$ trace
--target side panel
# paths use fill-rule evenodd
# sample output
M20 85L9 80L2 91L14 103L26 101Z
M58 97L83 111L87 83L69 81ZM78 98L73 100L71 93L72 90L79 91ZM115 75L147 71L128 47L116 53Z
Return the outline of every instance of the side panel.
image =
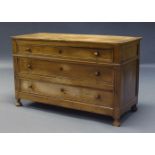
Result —
M121 92L121 102L120 100L121 114L122 114L130 109L133 105L137 104L138 100L138 96L139 78L139 44L135 44L135 43L131 45L132 46L128 45L129 48L123 53L126 53L126 55L124 54L123 58L125 58L128 62L123 64L122 66L121 73L121 84L122 88Z
M14 73L14 77L15 91L15 96L17 100L19 98L18 94L19 86L19 81L18 81L16 76L18 72L18 59L15 57L13 57L13 61ZM12 47L13 51L11 52L16 53L17 49L16 42L15 40L12 40Z
M135 43L132 43L121 46L120 51L121 49L120 61L121 63L132 60L133 59L137 59L139 55L137 54L139 54L138 51L139 44L137 42L133 42Z

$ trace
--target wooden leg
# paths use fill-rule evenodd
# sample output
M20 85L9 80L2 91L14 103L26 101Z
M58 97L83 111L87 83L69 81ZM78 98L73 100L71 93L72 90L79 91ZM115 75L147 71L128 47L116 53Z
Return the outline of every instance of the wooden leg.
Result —
M22 106L21 100L20 99L16 99L16 105L17 107Z
M113 126L120 127L121 124L120 119L115 119L114 117Z
M136 112L137 110L137 105L136 104L132 106L131 109L132 112Z
M113 122L113 126L120 127L121 123L120 119L121 117L120 108L118 107L116 107L115 111L114 109Z

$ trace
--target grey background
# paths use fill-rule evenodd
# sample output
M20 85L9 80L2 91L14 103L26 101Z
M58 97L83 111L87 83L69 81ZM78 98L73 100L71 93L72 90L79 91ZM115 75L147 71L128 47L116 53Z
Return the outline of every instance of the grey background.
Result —
M0 47L1 51L0 52L0 58L3 59L11 58L11 45L10 36L15 35L28 33L43 32L48 32L69 33L74 33L95 34L99 34L120 35L143 36L143 38L141 46L141 63L154 63L155 61L155 23L0 23L0 42L1 40Z
M155 132L155 94L154 96L155 88L155 23L0 23L0 92L0 132L116 132ZM36 32L48 32L71 33L79 33L102 34L121 35L142 36L143 38L141 45L141 60L140 71L139 102L138 111L135 113L128 113L122 117L122 125L120 128L111 126L112 119L108 117L103 116L90 113L67 109L54 106L43 105L38 103L33 103L30 101L22 101L25 106L18 108L14 105L15 100L14 97L14 84L11 49L11 41L10 36L15 35L29 33L34 33Z

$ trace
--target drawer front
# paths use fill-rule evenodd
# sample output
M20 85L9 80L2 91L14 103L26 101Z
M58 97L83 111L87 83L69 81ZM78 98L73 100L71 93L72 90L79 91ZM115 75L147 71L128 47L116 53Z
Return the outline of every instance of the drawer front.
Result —
M24 80L20 80L20 90L21 92L30 93L46 97L49 97L54 99L65 100L75 101L90 104L94 104L102 106L111 107L113 107L113 93L104 91L91 89L86 88L74 87L66 85L57 84L44 82L42 81L36 81Z
M18 58L18 61L19 73L24 74L30 75L31 77L32 73L34 75L46 76L51 77L56 77L58 82L62 82L69 84L76 84L84 86L88 86L98 88L106 88L105 84L110 85L112 85L113 87L114 79L114 70L111 68L109 68L101 66L84 65L62 62L51 61L35 59L25 58ZM58 81L59 77L60 79L59 81ZM63 77L64 79L63 81L62 79ZM65 80L66 78L66 82Z
M82 61L102 62L109 63L113 62L113 49L94 49L90 48L70 47L65 47L57 46L42 44L30 44L28 41L28 43L25 41L18 41L17 44L17 53L24 54L29 54L38 55L47 56L55 58L67 59L71 60Z

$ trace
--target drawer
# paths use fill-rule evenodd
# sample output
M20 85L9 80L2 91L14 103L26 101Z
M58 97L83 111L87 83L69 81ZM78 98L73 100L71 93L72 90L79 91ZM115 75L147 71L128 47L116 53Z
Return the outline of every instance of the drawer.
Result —
M21 79L19 83L20 83L20 92L33 94L51 98L61 100L66 100L79 102L89 104L94 104L102 106L111 107L113 107L113 95L111 92L91 89L86 88L76 87L65 85L50 83L45 82L41 81L35 81L25 80Z
M111 89L111 87L109 88L105 85L109 85L113 86L114 80L114 70L111 68L95 65L97 66L91 65L84 64L86 65L84 65L72 63L52 61L43 60L30 58L18 58L18 61L19 73L31 77L32 75L49 77L53 78L53 82L63 83L75 85L87 86L91 87L100 88Z
M82 61L102 62L109 63L113 62L113 49L96 49L90 48L72 47L68 47L56 46L47 44L38 44L34 42L31 43L26 41L18 41L17 44L17 53L24 54L40 55L45 56L56 58L71 60Z

